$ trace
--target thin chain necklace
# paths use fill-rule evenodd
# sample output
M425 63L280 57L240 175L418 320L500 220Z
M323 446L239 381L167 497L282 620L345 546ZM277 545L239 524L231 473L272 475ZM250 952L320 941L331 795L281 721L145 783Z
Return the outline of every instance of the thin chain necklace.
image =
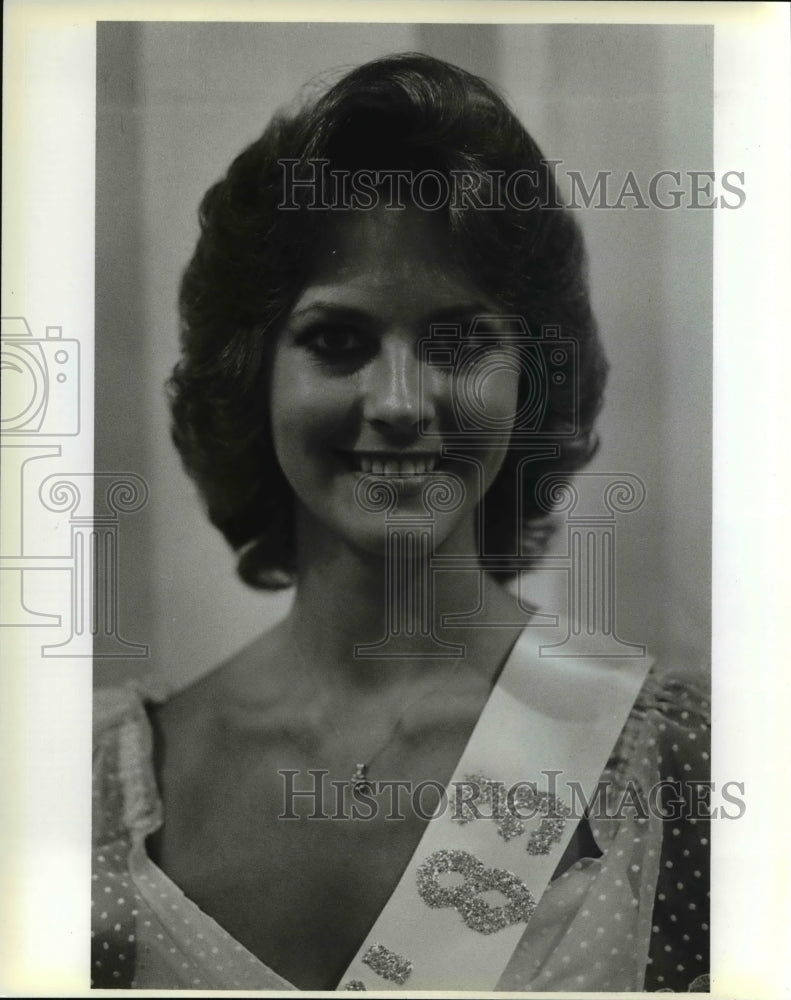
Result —
M403 721L408 713L417 703L429 700L443 687L450 683L455 677L464 659L460 656L449 676L441 681L426 694L422 694L409 702L399 715L385 740L368 755L365 760L356 763L353 771L348 780L352 792L372 792L372 785L368 773L370 768L387 748L392 744ZM335 736L340 740L340 734L335 726L329 713L324 709L324 717ZM306 670L307 675L312 685L318 702L319 689L310 673ZM294 644L304 668L306 661L295 638Z
M355 764L355 769L349 780L352 792L359 791L363 792L372 790L368 775L369 769L386 749L391 745L397 734L402 722L410 710L419 702L431 699L440 689L453 680L460 666L461 657L448 678L438 684L427 693L416 698L405 707L398 717L384 743L379 746L368 758L366 762L359 762Z

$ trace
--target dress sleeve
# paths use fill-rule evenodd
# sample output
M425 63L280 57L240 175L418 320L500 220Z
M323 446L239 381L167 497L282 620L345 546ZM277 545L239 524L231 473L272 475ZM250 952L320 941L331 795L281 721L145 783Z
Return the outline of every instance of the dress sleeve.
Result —
M91 981L94 988L117 989L134 987L139 954L137 917L143 904L130 873L130 851L134 843L141 840L159 824L161 811L151 759L151 736L141 691L131 684L124 687L97 691L94 698L92 908L91 954Z
M97 847L123 839L128 839L134 833L146 835L159 825L161 808L151 759L152 737L142 697L134 685L97 692L94 699L93 754L93 845Z
M132 716L132 704L128 693L124 688L98 690L94 696L92 789L93 799L92 835L94 848L121 840L127 833L124 820L125 812L125 792L122 780L122 769L120 748L122 728Z
M649 808L660 810L662 818L662 844L658 879L652 917L652 931L645 985L646 991L708 991L709 952L710 712L708 695L693 682L675 677L665 677L648 693L645 705L646 719L656 751L660 782L650 795Z

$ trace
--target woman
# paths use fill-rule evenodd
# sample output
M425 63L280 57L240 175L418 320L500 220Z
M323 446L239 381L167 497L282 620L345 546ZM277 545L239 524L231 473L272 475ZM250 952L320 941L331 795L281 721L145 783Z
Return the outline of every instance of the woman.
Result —
M405 54L363 65L292 117L278 116L203 199L200 240L181 284L182 358L171 381L174 440L214 522L239 555L239 572L253 587L297 586L293 608L284 622L182 692L135 687L103 696L97 711L94 985L146 988L683 989L705 972L706 839L703 821L681 808L668 821L644 804L658 780L705 778L705 704L692 688L628 665L539 656L530 611L506 587L545 533L549 474L569 474L589 461L607 368L588 301L581 239L538 149L500 97L477 77L427 56ZM576 780L587 808L581 818L569 804L569 786L548 788L552 773ZM607 809L590 806L599 776L607 784Z

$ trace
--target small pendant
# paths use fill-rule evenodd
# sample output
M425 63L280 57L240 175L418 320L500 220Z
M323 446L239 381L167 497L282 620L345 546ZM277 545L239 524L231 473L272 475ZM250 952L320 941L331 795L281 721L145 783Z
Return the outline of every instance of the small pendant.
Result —
M350 779L352 791L371 792L371 785L367 777L367 765L364 763L357 763L356 768Z

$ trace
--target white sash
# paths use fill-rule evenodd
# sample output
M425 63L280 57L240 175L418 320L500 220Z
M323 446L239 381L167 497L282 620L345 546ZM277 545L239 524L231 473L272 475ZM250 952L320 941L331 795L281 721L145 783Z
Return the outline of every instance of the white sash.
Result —
M573 798L567 782L572 781L589 801L651 664L649 657L608 659L541 656L534 630L527 628L512 650L450 781L448 806L439 810L429 824L398 885L339 984L338 990L493 990L524 933L529 916L545 890L577 824L577 818L541 821L540 804L526 783L534 782L539 793L554 790L558 798L556 817ZM482 816L460 823L453 790L466 781L463 797L474 796L476 789L469 776L480 776L509 790L518 815L501 823L490 818L492 806L479 798L473 800ZM489 890L498 889L510 902L498 907L501 897ZM545 772L558 772L553 790ZM543 808L553 805L544 797Z

